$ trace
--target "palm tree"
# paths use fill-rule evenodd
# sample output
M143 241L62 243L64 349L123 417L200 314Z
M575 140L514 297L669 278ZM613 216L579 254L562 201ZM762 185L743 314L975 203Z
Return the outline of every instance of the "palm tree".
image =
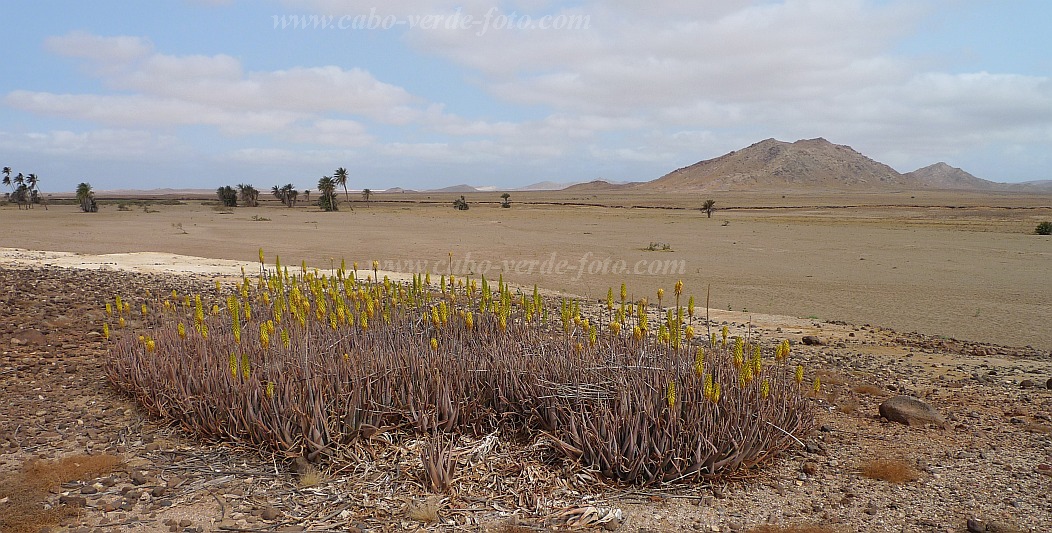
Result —
M294 189L292 184L286 184L282 189L287 201L286 205L291 208L294 207L298 199L299 192L295 189Z
M712 214L714 210L715 201L711 199L707 199L703 204L701 210L706 212L708 218L711 218Z
M309 203L310 199L310 189L305 189L304 191L305 197L305 201Z
M338 210L337 199L336 201L335 191L337 180L329 176L323 176L318 183L318 189L321 196L318 203L321 208L326 211L334 211Z
M233 187L228 185L219 187L216 191L217 195L224 207L237 207L237 193Z
M258 199L259 191L249 184L239 184L237 187L238 193L244 206L249 207L258 207Z
M369 202L372 191L368 188L366 188L362 190L361 194L365 202Z
M35 173L30 173L25 178L25 182L27 186L30 197L29 206L31 208L33 204L40 203L40 199L38 187L39 178Z
M97 212L98 208L94 196L91 185L86 182L81 182L76 189L76 196L81 208L83 212Z
M349 200L347 185L348 175L347 171L344 167L340 167L335 170L333 178L335 184L337 184L343 187L345 191L345 199Z
M2 182L5 186L11 187L12 183L10 175L12 171L11 167L4 166L2 172L4 175Z
M506 192L505 192L501 195L502 201L503 199L501 206L503 208L510 208L511 204L510 203L510 194Z

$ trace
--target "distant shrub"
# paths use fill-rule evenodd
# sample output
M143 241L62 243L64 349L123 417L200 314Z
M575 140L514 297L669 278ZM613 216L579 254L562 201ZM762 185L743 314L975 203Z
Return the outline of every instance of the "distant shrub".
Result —
M650 251L672 251L670 243L658 242L652 242L643 250Z
M459 199L456 199L453 203L453 207L458 210L468 210L469 206L463 194Z
M1052 235L1052 222L1048 221L1043 221L1037 225L1035 230L1035 234L1040 235Z

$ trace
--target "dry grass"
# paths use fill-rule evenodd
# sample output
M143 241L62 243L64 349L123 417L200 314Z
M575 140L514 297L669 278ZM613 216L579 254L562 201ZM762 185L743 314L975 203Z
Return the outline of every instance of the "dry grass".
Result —
M316 486L328 480L327 476L323 472L313 465L307 464L300 475L299 480L299 485L302 487L311 487Z
M914 467L907 462L899 459L874 459L863 464L861 468L861 472L864 477L896 483L902 483L915 480L920 476Z
M77 515L78 511L72 507L61 505L45 509L44 505L48 492L63 483L78 480L87 480L107 474L119 465L119 459L111 455L75 455L58 460L45 462L34 460L26 463L21 471L0 476L0 500L7 500L0 515L0 531L7 533L35 533L45 526L57 524L62 520Z
M858 394L863 394L873 396L880 396L884 394L884 390L874 385L870 384L862 384L854 387L854 392Z

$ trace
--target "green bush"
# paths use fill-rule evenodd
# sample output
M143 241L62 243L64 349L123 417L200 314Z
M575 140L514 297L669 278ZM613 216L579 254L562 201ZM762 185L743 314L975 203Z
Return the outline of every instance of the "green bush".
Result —
M1037 225L1035 230L1035 234L1040 235L1052 235L1052 222L1048 221L1043 221Z

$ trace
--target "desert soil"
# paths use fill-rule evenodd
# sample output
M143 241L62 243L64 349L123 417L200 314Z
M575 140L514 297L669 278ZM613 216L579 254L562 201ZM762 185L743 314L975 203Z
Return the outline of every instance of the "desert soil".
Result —
M253 266L259 245L293 263L301 258L322 269L330 262L410 257L442 264L450 252L488 257L599 254L647 260L657 254L686 257L694 267L683 277L688 286L712 282L714 297L753 312L714 310L712 319L742 332L747 325L772 343L786 337L794 343L793 356L826 384L817 404L820 430L760 469L723 483L645 489L606 485L585 469L556 459L543 441L519 443L493 438L459 441L466 456L455 493L439 497L423 491L413 453L420 441L375 442L358 462L333 463L317 477L282 457L225 443L201 442L162 421L146 419L133 402L109 389L99 366L107 354L98 332L104 301L113 295L210 289L215 278L238 272L237 263L169 256L66 257L7 250L0 262L0 389L0 485L10 492L27 463L82 454L115 454L122 464L110 474L55 485L37 503L73 511L58 528L65 531L504 530L555 529L592 510L622 519L605 525L621 531L744 531L767 524L827 526L834 531L965 531L969 518L986 523L989 531L1052 531L1052 391L1046 388L1052 375L1048 322L1048 241L1008 229L1028 225L1031 212L988 218L989 231L971 231L933 214L916 225L899 216L860 221L831 212L730 213L702 221L697 214L533 205L508 211L482 206L454 218L446 205L391 205L362 207L333 215L305 209L268 208L224 214L199 205L155 206L161 213L121 212L108 205L95 217L58 206L26 214L1 209L6 226L1 246L98 254L150 250L236 260ZM583 276L578 281L532 273L511 280L591 296L626 281L639 295L673 283L678 276ZM947 427L908 427L880 419L877 404L898 393L926 399L948 419ZM874 459L898 460L914 470L914 480L897 483L865 477L861 471ZM865 275L878 276L884 260L903 276L847 290ZM639 249L656 239L672 243L674 252L645 252ZM0 497L0 516L12 517L16 499ZM974 313L973 328L949 326ZM825 345L803 346L804 335L816 335ZM91 269L65 268L71 260ZM778 281L787 272L803 275Z

